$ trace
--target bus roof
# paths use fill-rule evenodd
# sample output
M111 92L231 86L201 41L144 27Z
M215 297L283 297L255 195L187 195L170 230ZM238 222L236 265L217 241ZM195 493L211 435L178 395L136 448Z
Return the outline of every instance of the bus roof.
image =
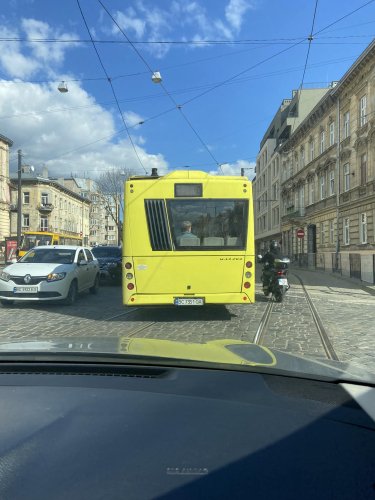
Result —
M168 179L197 180L205 180L214 179L217 181L231 181L236 180L249 181L248 177L242 176L229 176L215 175L207 173L202 171L196 170L176 170L161 176L156 175L144 176L133 176L128 179L128 181L141 180L155 180L159 178Z

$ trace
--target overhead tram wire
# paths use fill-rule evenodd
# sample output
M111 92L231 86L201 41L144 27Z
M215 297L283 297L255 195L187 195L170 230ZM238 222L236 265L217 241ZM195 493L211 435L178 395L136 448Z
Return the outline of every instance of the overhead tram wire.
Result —
M165 93L174 105L175 109L179 110L182 116L186 122L198 139L201 144L211 157L216 163L219 169L223 172L221 165L217 160L211 151L189 119L187 117L183 111L181 105L178 104L162 82L160 85ZM129 43L138 56L142 61L148 69L152 75L154 71L151 67L147 61L131 41L125 32L120 26L106 7L101 0L98 0L98 2L106 12L113 22L117 27Z
M311 44L313 40L313 35L315 23L317 9L319 0L315 0L315 5L310 33L308 40L309 41L303 72L301 81L297 95L297 102L296 106L298 107L303 86L307 67L309 57L311 48ZM294 128L297 116L295 114L294 119L293 128Z
M110 78L106 70L99 53L97 49L94 41L91 42L99 60L101 66L108 80L110 86L118 108L120 115L126 131L130 142L140 165L141 165L146 174L148 173L138 153L133 140L130 133L122 112L114 87ZM79 9L86 28L90 38L92 40L92 36L86 20L80 4L80 0L77 0L77 4Z

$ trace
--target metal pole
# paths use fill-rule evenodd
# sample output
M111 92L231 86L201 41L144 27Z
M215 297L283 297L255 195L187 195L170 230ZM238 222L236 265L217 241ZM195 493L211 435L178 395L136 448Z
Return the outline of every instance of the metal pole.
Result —
M21 177L22 173L22 150L18 150L18 194L17 217L17 247L19 247L21 243L21 230L22 210L22 189L21 191L22 185Z

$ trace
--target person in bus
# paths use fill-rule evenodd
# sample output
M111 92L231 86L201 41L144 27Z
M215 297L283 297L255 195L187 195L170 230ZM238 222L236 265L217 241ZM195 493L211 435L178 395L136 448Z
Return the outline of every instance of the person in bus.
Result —
M191 231L192 231L192 223L189 221L183 221L181 225L181 233L179 237L179 242L181 239L182 238L186 238L192 237L196 238L196 234L195 236Z

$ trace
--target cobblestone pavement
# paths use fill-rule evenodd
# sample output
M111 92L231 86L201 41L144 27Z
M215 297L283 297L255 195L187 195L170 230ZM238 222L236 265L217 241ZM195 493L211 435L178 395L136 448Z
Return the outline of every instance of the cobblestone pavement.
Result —
M256 304L250 305L215 306L201 308L185 308L177 309L173 307L127 308L121 304L121 287L107 285L101 287L98 295L82 294L74 306L65 306L58 304L22 304L10 307L0 307L0 340L25 340L89 337L108 338L130 336L199 342L226 338L253 341L269 300L262 295L259 283L257 283ZM321 272L313 272L297 269L290 272L291 287L283 303L274 305L267 331L261 341L262 345L309 357L325 358L324 352L302 288L295 274L302 279L320 316L339 359L343 361L352 361L365 365L375 371L375 297L357 285Z

